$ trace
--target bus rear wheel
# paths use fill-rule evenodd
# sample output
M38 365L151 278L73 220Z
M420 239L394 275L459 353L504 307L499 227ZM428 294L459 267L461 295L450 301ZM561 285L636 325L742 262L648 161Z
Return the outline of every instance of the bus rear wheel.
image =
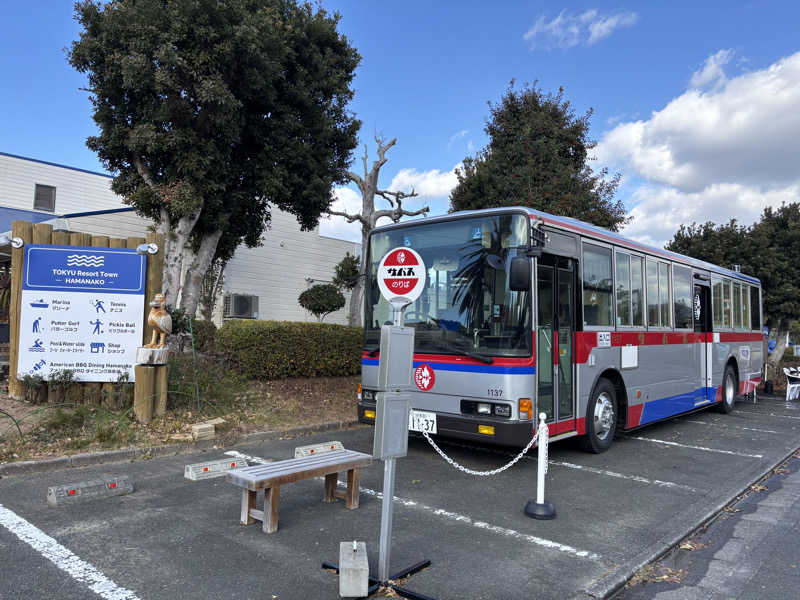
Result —
M586 434L578 440L583 450L593 453L602 453L609 449L613 441L618 421L616 391L612 383L606 379L601 379L597 384L587 406L586 415Z
M738 381L733 367L729 363L726 367L723 378L722 391L722 402L717 405L717 411L727 414L733 411L738 390Z

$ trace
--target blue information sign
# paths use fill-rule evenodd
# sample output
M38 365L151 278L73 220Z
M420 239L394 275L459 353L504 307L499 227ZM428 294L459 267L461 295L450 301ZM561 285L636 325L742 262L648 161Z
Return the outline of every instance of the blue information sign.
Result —
M145 256L137 254L134 249L126 249L29 244L25 246L25 258L23 278L23 290L94 292L102 292L120 294L144 294L146 281L145 272L146 263Z

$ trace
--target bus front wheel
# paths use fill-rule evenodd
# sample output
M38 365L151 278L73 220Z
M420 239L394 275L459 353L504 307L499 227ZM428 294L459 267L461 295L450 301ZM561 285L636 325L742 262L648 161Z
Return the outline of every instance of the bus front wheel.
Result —
M613 441L618 421L616 391L612 383L606 379L601 379L597 384L588 404L586 412L586 433L580 440L580 445L586 452L601 453L609 449Z
M729 363L726 367L724 374L722 388L722 402L717 405L717 409L721 412L726 414L733 411L738 390L738 381L734 369Z

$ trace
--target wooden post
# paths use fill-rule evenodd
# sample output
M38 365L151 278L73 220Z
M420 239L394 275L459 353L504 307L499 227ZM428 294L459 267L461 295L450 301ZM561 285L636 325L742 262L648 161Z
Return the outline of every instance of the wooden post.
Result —
M127 243L126 239L122 238L110 238L109 243L109 247L114 248L127 248Z
M12 226L12 237L20 237L24 243L22 247L17 249L12 248L11 271L11 286L9 312L10 338L9 357L9 382L8 386L9 394L14 399L21 400L24 396L24 389L18 378L20 325L27 325L20 323L21 309L21 298L23 274L25 245L32 242L33 232L31 223L23 221L13 221Z
M52 244L65 246L66 245L70 245L70 233L63 231L56 231L52 233Z
M52 232L52 226L48 224L37 223L33 225L33 236L32 240L34 244L51 244Z
M153 298L155 294L163 292L162 285L165 243L163 234L148 233L146 237L146 243L155 243L158 247L158 252L153 255L147 255L147 274L145 295L144 318L144 343L148 343L151 338L153 331L153 327L147 323L147 319L149 312L149 303Z
M154 366L139 365L135 365L135 372L134 411L137 419L141 422L148 423L151 421L153 413L153 397L155 389L155 370Z
M155 376L154 395L155 393L154 403L154 416L161 416L166 413L168 386L168 369L167 365L160 365L154 368L156 372Z

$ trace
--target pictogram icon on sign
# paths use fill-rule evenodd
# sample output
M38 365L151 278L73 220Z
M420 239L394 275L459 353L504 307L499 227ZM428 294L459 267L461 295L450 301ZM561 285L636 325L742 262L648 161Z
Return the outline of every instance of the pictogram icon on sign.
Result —
M422 364L415 369L414 374L414 381L418 388L423 391L428 391L433 388L435 381L435 374L430 365Z
M421 295L425 285L426 277L426 271L424 263L420 255L410 248L400 247L389 251L382 259L378 267L377 278L380 292L386 300L399 299L413 302Z

